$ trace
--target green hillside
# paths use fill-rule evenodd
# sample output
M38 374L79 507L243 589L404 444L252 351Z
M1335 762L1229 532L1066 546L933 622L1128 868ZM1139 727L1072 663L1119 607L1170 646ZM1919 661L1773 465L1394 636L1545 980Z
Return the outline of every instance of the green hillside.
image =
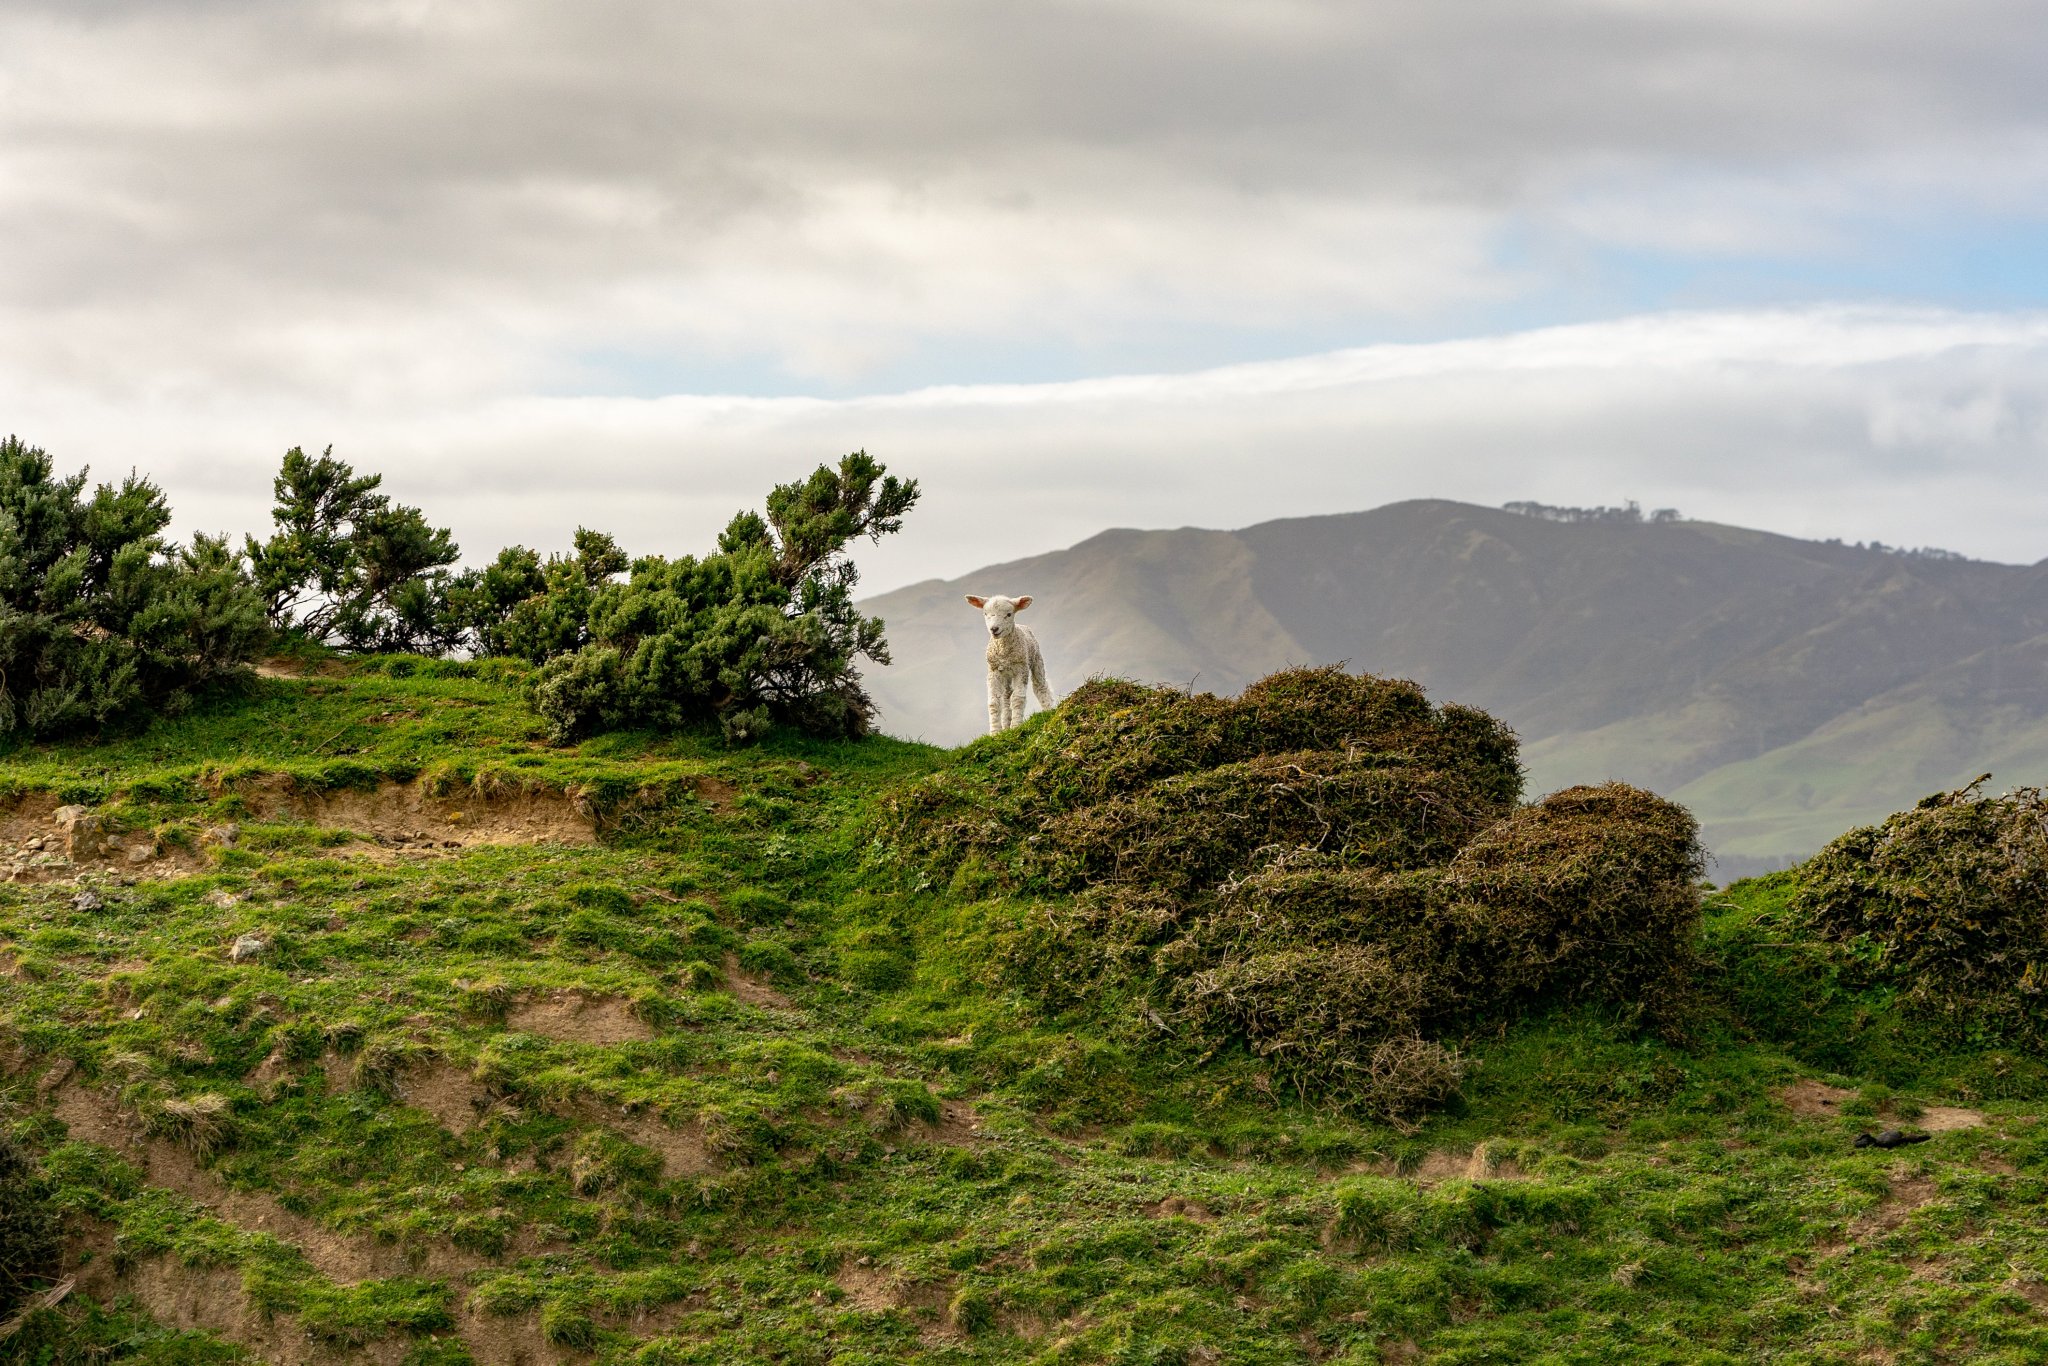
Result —
M1555 1005L1440 1038L1462 1058L1463 1090L1447 1106L1397 1122L1373 1120L1338 1088L1304 1100L1257 1055L1200 1041L1141 999L1089 997L1061 1007L1012 985L996 961L1037 906L980 875L930 876L882 836L904 793L993 772L992 746L951 752L885 739L728 749L716 736L624 734L554 746L520 700L516 668L395 658L277 677L126 738L0 752L0 1127L41 1181L0 1186L14 1216L60 1219L63 1252L22 1312L0 1315L0 1360L35 1362L699 1363L1911 1362L2048 1360L2048 1068L1996 1045L1940 1047L1784 930L1785 876L1708 898L1691 1001L1653 1030L1626 1004ZM1899 1124L1934 1136L1896 1153L1853 1149L1852 1134Z
M1230 692L1282 665L1347 661L1355 670L1416 679L1434 692L1490 709L1519 731L1536 792L1615 778L1684 797L1701 821L1725 879L1802 858L1848 826L1875 820L1921 793L1994 770L2003 784L2048 780L2037 736L2048 723L2048 570L1797 539L1711 523L1614 519L1564 521L1443 501L1413 501L1356 513L1289 519L1236 530L1108 531L1068 549L878 596L863 605L890 621L895 663L870 678L889 733L957 744L982 731L980 640L962 593L1028 593L1057 691L1099 672Z

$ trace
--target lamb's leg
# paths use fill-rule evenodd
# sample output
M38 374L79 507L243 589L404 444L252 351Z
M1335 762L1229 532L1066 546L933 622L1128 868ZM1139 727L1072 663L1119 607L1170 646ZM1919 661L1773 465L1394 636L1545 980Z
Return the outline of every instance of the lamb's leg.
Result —
M1042 652L1034 640L1029 655L1029 669L1031 685L1041 709L1050 710L1055 704L1047 679Z
M1007 685L1000 672L990 669L987 678L987 691L990 734L996 734L1005 728L1004 714L1007 706Z
M1013 726L1022 724L1026 713L1027 681L1024 669L1018 669L1011 676L1009 682L1009 724Z

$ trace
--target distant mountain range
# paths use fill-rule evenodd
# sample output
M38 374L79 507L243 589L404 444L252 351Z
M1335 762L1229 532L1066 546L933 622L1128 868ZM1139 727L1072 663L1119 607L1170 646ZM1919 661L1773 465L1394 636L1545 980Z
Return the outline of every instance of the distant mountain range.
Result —
M961 600L967 592L1035 595L1025 620L1039 630L1057 692L1100 672L1229 693L1286 664L1346 661L1353 669L1416 679L1437 698L1485 706L1519 730L1533 794L1613 776L1683 800L1700 817L1723 878L1775 867L1810 853L1835 835L1991 770L1999 787L2048 783L2048 562L2022 568L1927 552L1813 542L1705 522L1538 508L1518 512L1429 499L1364 512L1282 520L1238 530L1109 530L1068 549L903 588L864 602L886 620L896 663L868 674L887 732L955 745L985 730L981 618Z

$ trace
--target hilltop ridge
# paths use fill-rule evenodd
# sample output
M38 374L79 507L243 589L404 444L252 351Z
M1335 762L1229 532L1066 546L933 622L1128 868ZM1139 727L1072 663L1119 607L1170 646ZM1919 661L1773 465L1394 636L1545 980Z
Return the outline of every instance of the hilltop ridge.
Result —
M1277 667L1335 662L1417 683L1501 715L1521 734L1533 792L1613 778L1647 786L1694 808L1725 877L1790 862L1840 832L1991 769L2005 782L2039 781L2048 761L2048 565L2022 566L1797 538L1703 521L1560 521L1443 500L1412 500L1361 512L1283 519L1234 531L1110 529L1069 548L908 586L861 604L887 621L896 664L869 674L886 731L956 744L981 730L980 642L959 596L968 591L1030 592L1057 690L1100 672L1232 692Z

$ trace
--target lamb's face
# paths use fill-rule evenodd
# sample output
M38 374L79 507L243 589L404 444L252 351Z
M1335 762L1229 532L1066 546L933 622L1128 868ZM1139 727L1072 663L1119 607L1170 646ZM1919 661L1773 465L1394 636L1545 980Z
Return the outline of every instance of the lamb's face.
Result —
M980 608L991 637L999 640L1008 637L1013 629L1015 614L1029 605L1032 599L1028 596L1013 599L1001 596L986 598L970 596L966 599L970 605Z

